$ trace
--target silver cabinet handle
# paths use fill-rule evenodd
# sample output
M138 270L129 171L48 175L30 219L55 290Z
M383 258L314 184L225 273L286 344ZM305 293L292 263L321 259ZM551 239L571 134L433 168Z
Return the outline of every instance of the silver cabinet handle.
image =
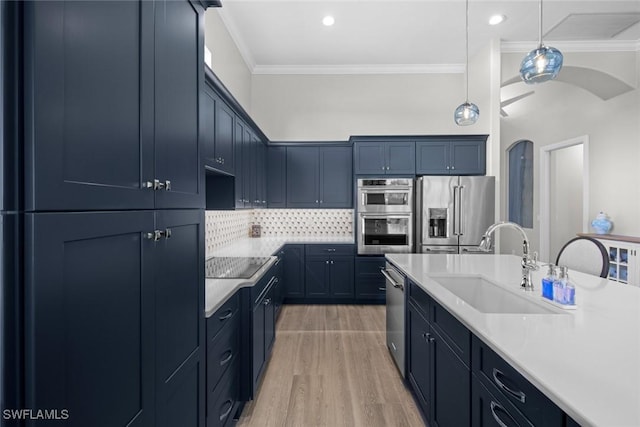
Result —
M461 237L462 236L464 235L463 224L464 224L463 219L463 212L464 208L462 205L462 192L465 187L466 186L462 185L460 187L459 185L458 196L458 216L459 214L458 223L458 233Z
M263 303L265 306L270 304L271 303L271 299L269 298L265 298L265 301L264 299Z
M147 181L142 183L142 188L145 188L154 189L154 182L150 181Z
M385 170L385 166L381 166L383 167L380 169Z
M315 203L318 204L319 202L319 200L315 200Z
M511 389L504 384L497 376L505 376L502 372L496 368L493 368L492 374L494 380L498 387L514 397L524 404L526 400L526 394L521 391L516 391Z
M323 204L323 200L320 200L320 204Z
M451 170L455 170L455 167L453 166L451 166Z
M328 252L334 252L337 250L334 248L329 248L325 250Z
M507 411L501 405L496 402L492 400L490 404L490 407L492 415L494 419L500 427L508 427L500 418L496 412L496 408L497 409L507 415L516 426L518 424L517 423Z
M152 180L154 181L147 181L142 184L142 188L147 188L155 190L163 190L170 191L171 189L171 181L167 180L163 182L157 179Z
M386 168L387 171L391 169L390 168L388 165Z
M223 408L228 405L229 407L226 411L219 416L219 419L221 422L226 419L229 415L234 405L233 406L233 402L231 399L227 399L221 406L220 408Z
M226 313L224 315L220 316L219 315L219 320L222 321L229 319L233 314L233 310L231 309L227 309Z
M162 237L168 239L172 236L171 229L166 228L168 229L162 230L155 230L152 232L145 233L144 238L155 241L159 241Z
M332 259L330 263L331 264L332 264L333 266L334 262Z
M329 264L329 260L328 260L324 262L327 264Z
M220 360L219 364L221 365L219 366L223 366L226 364L232 359L233 355L232 349L231 351L230 349L223 353L223 355L228 354L228 356Z
M381 291L386 291L386 287L379 287L378 290Z
M449 170L451 168L448 166L446 166L446 170Z

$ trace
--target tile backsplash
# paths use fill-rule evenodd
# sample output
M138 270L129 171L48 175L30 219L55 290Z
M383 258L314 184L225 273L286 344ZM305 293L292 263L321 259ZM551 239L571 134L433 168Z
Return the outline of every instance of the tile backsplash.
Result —
M353 236L353 219L354 211L350 209L255 209L253 210L223 211L206 211L206 249L207 257L212 252L235 241L249 236L251 224L261 224L263 237L292 236Z

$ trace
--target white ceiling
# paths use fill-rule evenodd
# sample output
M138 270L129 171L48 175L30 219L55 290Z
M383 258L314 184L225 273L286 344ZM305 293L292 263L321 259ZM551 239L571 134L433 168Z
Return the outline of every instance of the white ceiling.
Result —
M460 71L460 64L464 64L465 28L465 0L225 0L219 12L252 72L281 72L305 70L376 69L428 71ZM609 49L614 50L637 50L640 42L640 0L606 1L582 0L544 0L543 31L558 35L556 41L545 38L545 44L571 50ZM528 51L536 46L538 34L538 0L508 0L500 1L470 0L469 12L470 18L470 57L493 39L500 39L506 50ZM497 26L487 25L492 14L505 14L508 20ZM335 26L324 27L320 20L328 14L335 16Z

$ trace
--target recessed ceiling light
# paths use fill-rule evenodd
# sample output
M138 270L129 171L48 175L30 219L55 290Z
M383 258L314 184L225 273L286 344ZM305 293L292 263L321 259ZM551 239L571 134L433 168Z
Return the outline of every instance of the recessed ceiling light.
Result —
M494 15L490 17L489 22L490 25L497 25L501 23L505 20L506 20L506 16L504 15Z
M323 25L328 26L332 26L335 22L335 20L333 16L328 15L324 17L322 21Z

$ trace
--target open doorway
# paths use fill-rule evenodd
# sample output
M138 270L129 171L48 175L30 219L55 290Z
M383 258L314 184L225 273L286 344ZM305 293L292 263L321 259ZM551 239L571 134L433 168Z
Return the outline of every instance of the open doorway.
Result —
M588 177L588 135L541 147L540 153L540 259L544 262L555 262L558 252L566 242L575 237L577 233L588 231L589 182Z

